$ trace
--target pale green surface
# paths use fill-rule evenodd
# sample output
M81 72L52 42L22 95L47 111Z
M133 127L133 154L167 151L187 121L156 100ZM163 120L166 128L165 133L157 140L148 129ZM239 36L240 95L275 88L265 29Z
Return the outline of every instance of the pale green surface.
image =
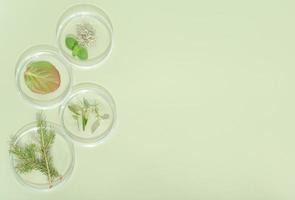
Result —
M76 145L77 161L73 175L70 180L56 191L49 193L34 192L19 185L16 181L9 166L7 149L9 136L22 126L33 120L35 110L24 103L17 93L14 81L14 66L17 58L24 49L34 44L44 43L53 44L55 40L55 27L59 16L64 9L76 1L64 0L46 1L34 0L0 0L1 40L1 88L0 193L0 200L36 200L45 199L92 200L96 199L109 200L195 200L295 200L295 95L294 86L295 64L294 55L295 51L294 0L279 0L275 1L261 0L240 1L234 0L189 1L127 0L123 1L103 0L95 3L105 9L112 19L115 31L115 44L112 55L102 67L93 71L80 72L75 70L75 83L86 80L95 81L109 89L117 102L119 120L115 135L106 144L93 148L83 148ZM51 120L57 120L57 110L46 112Z

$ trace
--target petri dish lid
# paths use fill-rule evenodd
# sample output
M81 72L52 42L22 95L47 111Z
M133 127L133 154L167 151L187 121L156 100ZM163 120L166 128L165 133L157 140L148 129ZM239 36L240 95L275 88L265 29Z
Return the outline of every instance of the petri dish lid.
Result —
M103 87L93 83L82 83L75 86L74 87L72 92L67 98L61 106L59 112L61 123L65 131L70 137L74 141L84 145L85 146L93 146L102 142L109 136L113 129L115 125L116 121L116 108L114 100L109 92Z
M64 99L69 93L71 89L72 81L72 72L70 67L68 63L61 57L56 48L51 46L45 45L37 45L39 46L34 46L24 51L22 55L19 58L16 65L15 75L17 88L21 96L28 102L33 106L39 109L48 109L56 107L60 105Z
M47 124L50 129L54 129L55 133L54 142L50 148L50 153L53 165L56 170L57 170L58 174L55 178L51 177L51 181L49 183L48 177L36 169L29 172L23 173L19 173L16 167L19 163L18 158L14 154L10 153L10 159L12 168L18 182L23 185L29 188L44 191L50 191L54 189L67 181L71 175L74 167L75 161L75 156L73 144L64 133L64 131L61 126L51 122L47 122ZM11 145L19 145L22 147L34 143L38 149L39 146L38 139L39 136L37 130L38 130L37 123L33 122L34 123L27 124L16 133L11 142Z
M59 20L57 27L56 35L57 39L57 45L60 52L67 61L73 65L81 69L88 69L96 66L107 58L111 52L113 40L113 29L112 24L107 14L101 9L93 5L85 4L79 4L71 7L66 10L62 15ZM65 42L69 38L69 43Z

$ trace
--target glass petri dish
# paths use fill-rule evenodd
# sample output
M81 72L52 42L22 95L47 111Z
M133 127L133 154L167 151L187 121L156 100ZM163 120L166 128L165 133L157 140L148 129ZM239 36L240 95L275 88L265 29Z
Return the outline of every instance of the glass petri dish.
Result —
M83 83L74 87L73 91L61 106L59 111L60 115L61 123L67 134L75 141L86 146L93 146L102 142L109 136L113 129L116 121L116 110L115 103L110 93L106 89L101 86L97 85L93 83Z
M80 5L75 5L67 9L60 18L57 27L57 45L61 53L66 60L73 65L77 67L82 69L86 69L94 67L106 59L111 52L113 40L113 28L110 20L106 13L101 9L95 6L87 4L78 4ZM66 45L66 38L73 38L76 43L69 46ZM83 52L87 51L87 58L80 55L79 50L81 47L85 49Z
M32 105L37 108L42 109L47 109L51 108L56 107L61 104L64 99L69 93L71 88L72 82L72 73L71 69L68 64L59 54L57 49L53 47L46 45L42 45L38 46L35 46L28 49L21 55L17 62L16 67L15 74L17 87L19 92L24 99ZM57 71L59 75L59 85L56 90L41 94L40 92L33 91L28 85L25 79L25 75L26 71L31 64L39 62L46 62L54 66Z
M25 173L19 173L16 167L19 163L18 157L11 153L10 154L10 158L12 168L19 183L27 187L38 190L47 191L51 190L64 183L68 180L72 173L74 166L75 158L73 144L64 133L64 130L58 125L51 122L47 122L48 127L55 129L55 137L54 142L50 149L50 155L52 155L52 162L55 168L59 173L58 177L54 178L49 182L48 177L39 171L35 170ZM20 145L24 147L29 144L36 144L37 149L41 147L38 142L39 136L37 130L38 130L37 123L35 122L27 125L20 129L12 139L11 145Z

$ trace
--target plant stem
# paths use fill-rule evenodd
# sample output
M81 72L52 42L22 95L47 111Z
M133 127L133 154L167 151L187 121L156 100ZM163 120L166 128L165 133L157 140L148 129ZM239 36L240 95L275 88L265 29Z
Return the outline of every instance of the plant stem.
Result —
M47 154L47 150L44 143L44 127L40 127L40 133L42 146L41 147L44 159L46 163L47 174L48 176L49 187L51 188L52 186L52 180L50 171L49 166L49 164Z

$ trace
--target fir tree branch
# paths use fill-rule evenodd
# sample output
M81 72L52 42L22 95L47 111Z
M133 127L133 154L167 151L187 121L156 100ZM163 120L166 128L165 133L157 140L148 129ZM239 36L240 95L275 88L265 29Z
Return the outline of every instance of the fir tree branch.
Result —
M46 176L48 180L49 188L51 188L54 180L60 176L53 163L53 158L50 152L50 148L54 142L55 136L55 132L53 128L47 126L46 119L42 113L37 113L37 127L38 127L37 131L38 139L36 144L34 143L22 145L20 144L13 144L12 142L10 149L10 153L14 154L16 158L16 163L15 168L18 173L28 173L34 170L39 171Z

